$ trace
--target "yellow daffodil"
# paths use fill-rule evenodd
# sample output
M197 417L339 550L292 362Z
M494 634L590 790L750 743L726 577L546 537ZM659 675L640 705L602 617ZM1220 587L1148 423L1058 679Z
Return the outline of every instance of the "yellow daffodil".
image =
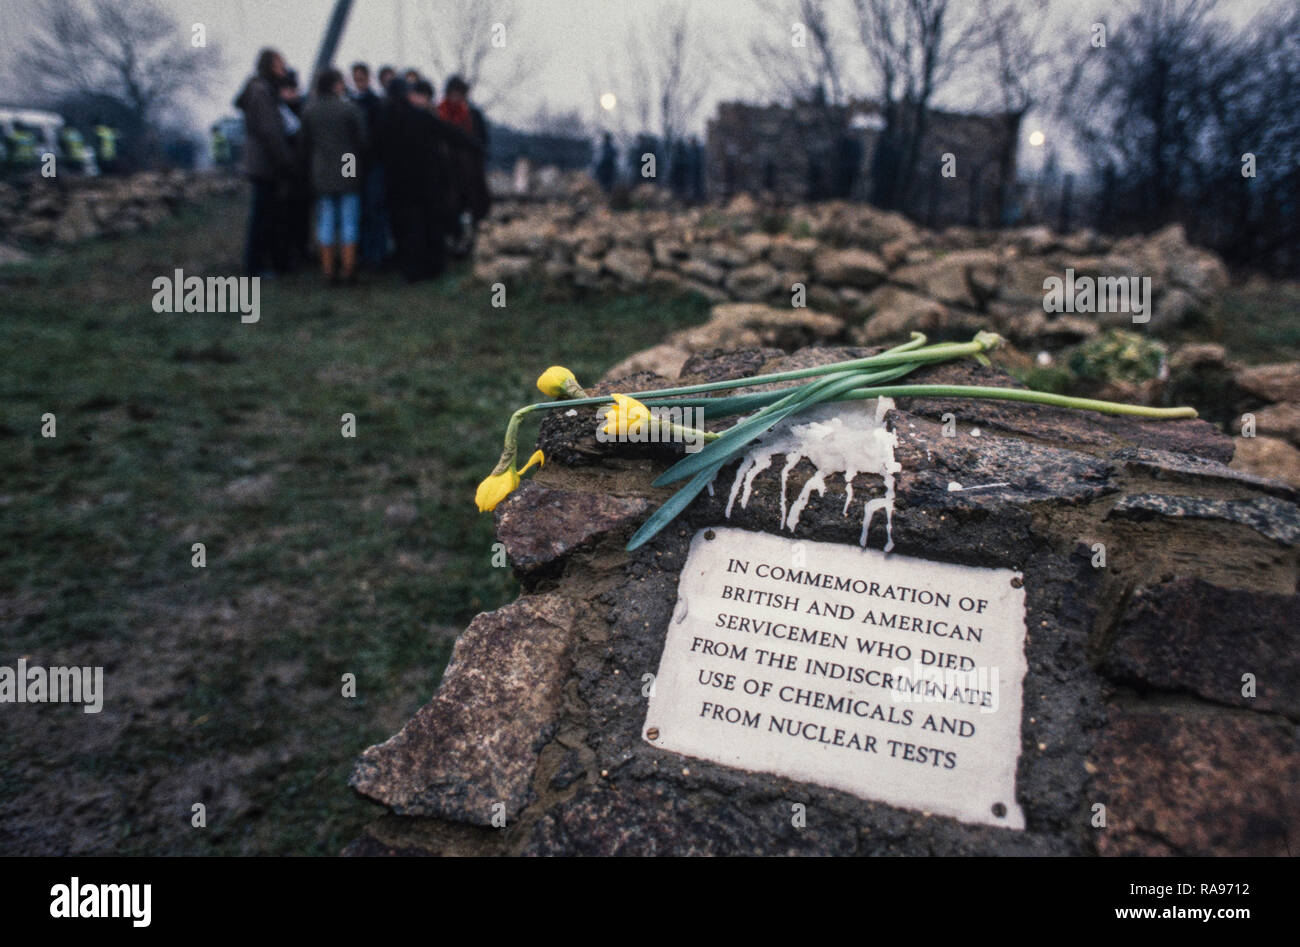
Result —
M562 399L583 398L587 396L585 391L581 386L572 372L562 366L550 366L537 380L536 385L542 393L554 399Z
M544 463L543 451L537 450L532 455L526 465L521 470L516 470L513 455L502 458L502 462L498 464L498 469L482 481L476 490L475 501L480 512L492 511L507 496L517 488L521 480L522 475L535 465L541 467Z
M651 419L650 411L645 405L633 398L619 394L611 394L614 404L605 409L606 424L604 428L605 433L611 435L623 435L637 432L641 426Z

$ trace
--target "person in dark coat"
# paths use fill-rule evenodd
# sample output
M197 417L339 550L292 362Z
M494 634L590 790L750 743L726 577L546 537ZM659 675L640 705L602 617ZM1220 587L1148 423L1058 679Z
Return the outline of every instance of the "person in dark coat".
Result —
M397 249L397 263L402 274L409 282L441 275L446 266L445 224L451 210L448 197L452 176L443 124L434 115L432 107L433 90L428 82L421 80L409 87L402 78L390 81L381 122L379 145L385 166L389 217Z
M452 148L451 155L456 181L455 212L449 224L452 246L457 257L467 256L472 248L476 226L487 214L490 208L490 198L486 178L488 139L487 121L482 112L469 101L470 86L460 75L454 75L446 81L443 100L437 107L438 117L449 126L445 131Z
M273 246L272 263L276 270L286 272L297 268L309 260L312 205L312 192L308 178L307 157L304 150L301 131L301 121L304 105L297 72L289 68L285 77L278 81L279 111L293 158L293 163L288 175L277 184L277 196L278 208L275 215L279 229Z
M680 199L688 198L690 176L689 159L689 151L686 142L678 137L672 144L670 149L669 180L670 188L674 195Z
M440 132L446 145L450 169L448 199L451 210L446 225L449 242L457 259L468 256L472 249L477 224L487 216L491 203L486 177L486 157L482 141L459 125L439 119Z
M437 110L439 118L461 128L477 140L485 154L488 147L488 129L486 119L482 111L469 101L470 86L460 75L454 75L447 80L444 91L444 97Z
M381 118L383 100L371 87L369 66L359 61L352 66L354 92L351 100L362 110L371 144L363 158L362 181L361 254L364 261L371 266L380 266L388 253L388 224L384 192L384 166L378 150L374 145Z
M438 117L444 121L456 125L469 134L474 135L474 122L468 103L468 84L459 76L453 76L446 82L444 97L437 107Z
M277 186L292 172L293 156L279 112L278 84L287 74L286 62L278 51L266 47L258 55L254 74L246 83L233 104L244 113L246 130L245 169L251 185L250 207L243 268L248 276L256 276L274 273L271 261L277 231L281 229L277 223Z
M358 161L367 149L368 137L364 116L359 107L344 97L344 76L336 69L327 69L318 76L314 98L302 115L303 146L307 156L312 190L316 195L317 238L323 276L332 281L337 274L347 283L355 280L358 242L360 238L362 180Z
M604 132L600 153L595 170L596 181L604 191L609 192L613 189L617 175L617 152L614 145L612 135L608 132Z

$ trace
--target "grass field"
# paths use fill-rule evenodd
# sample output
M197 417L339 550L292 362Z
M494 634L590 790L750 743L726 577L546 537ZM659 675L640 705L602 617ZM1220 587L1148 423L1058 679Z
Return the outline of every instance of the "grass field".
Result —
M457 272L435 284L408 286L383 275L358 288L332 291L307 272L262 285L261 322L242 325L237 314L157 314L151 282L180 266L187 276L236 273L243 225L240 200L200 207L144 236L85 245L0 274L0 664L105 665L106 706L98 716L54 704L0 707L0 853L336 853L377 811L344 785L357 752L391 733L433 692L458 631L472 614L513 597L508 569L491 568L491 518L474 511L473 488L494 464L508 411L536 397L531 384L541 369L558 362L591 380L617 360L707 316L703 301L628 297L566 302L521 289L503 310L491 308L488 291ZM356 415L356 439L341 436L342 414ZM358 697L343 698L341 678L355 673ZM192 543L206 546L206 569L192 566ZM40 436L45 413L55 414L57 437ZM191 826L194 803L206 806L206 828Z

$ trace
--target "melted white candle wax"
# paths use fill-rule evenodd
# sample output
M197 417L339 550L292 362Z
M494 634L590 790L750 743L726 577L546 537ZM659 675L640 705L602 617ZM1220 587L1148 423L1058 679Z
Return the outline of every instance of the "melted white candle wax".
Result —
M872 518L877 511L885 510L887 537L884 552L892 550L892 519L895 491L895 475L901 468L894 458L897 435L887 430L883 416L894 407L893 399L883 398L872 401L851 402L819 406L778 424L750 449L736 472L726 509L728 519L738 495L742 507L747 507L757 475L771 466L774 456L785 455L781 476L781 527L794 531L813 491L824 496L827 475L839 472L845 476L847 497L843 513L847 513L853 497L852 481L858 473L873 473L882 476L886 494L865 503L860 544L865 546ZM816 469L792 504L787 504L788 473L805 457Z

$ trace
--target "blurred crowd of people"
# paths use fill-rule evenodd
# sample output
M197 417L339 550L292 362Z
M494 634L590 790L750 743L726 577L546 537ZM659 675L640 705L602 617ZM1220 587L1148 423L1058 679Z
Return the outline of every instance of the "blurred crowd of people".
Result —
M658 162L666 162L668 171L663 181L677 198L683 201L698 203L705 199L705 170L706 158L704 146L698 137L677 138L667 143L652 135L640 134L626 148L624 161L620 164L618 151L611 133L604 132L593 171L595 180L606 192L614 192L619 186L630 187L658 179L658 174L648 179L646 173L646 155L655 155Z
M341 71L328 67L315 76L309 96L303 97L297 76L276 49L261 50L253 73L235 100L245 119L244 166L252 187L244 265L247 275L268 276L298 268L311 257L313 243L322 274L333 283L355 283L359 267L395 266L408 281L435 277L445 269L448 256L469 253L475 225L490 209L485 167L488 131L484 115L469 102L470 87L459 75L447 79L439 102L432 83L412 68L400 76L388 65L379 70L377 91L366 63L352 65L350 89Z

